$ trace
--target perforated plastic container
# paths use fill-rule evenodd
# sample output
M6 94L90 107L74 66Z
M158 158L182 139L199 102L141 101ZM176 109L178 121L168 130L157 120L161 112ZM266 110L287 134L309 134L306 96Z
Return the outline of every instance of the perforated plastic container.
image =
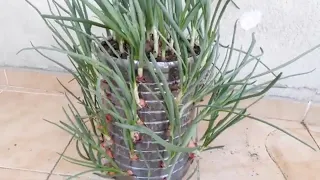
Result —
M142 140L135 144L134 152L139 156L139 159L134 161L130 160L130 151L128 147L126 147L123 135L123 130L113 124L109 130L114 142L112 149L114 160L123 171L131 170L135 176L132 178L139 180L163 180L167 178L169 170L174 165L174 170L171 179L176 180L182 180L190 166L189 157L189 153L183 153L180 157L176 164L171 164L164 167L162 165L162 158L166 160L170 157L169 152L162 146L153 142L152 138L145 134L141 134ZM143 121L147 127L153 131L163 139L169 141L168 133L169 121L165 108L166 108L161 94L149 71L145 69L144 74L147 83L143 84L149 88L146 88L141 84L138 89L140 98L144 99L148 106L142 109L137 112L139 116ZM166 77L167 81L172 92L175 97L178 95L177 84L179 84L179 70L176 62L158 62L158 66ZM178 142L179 138L188 128L191 120L194 116L194 110L193 106L188 107L181 118L181 134L175 133L173 140L174 142ZM122 72L124 77L128 77L127 67L129 65L127 60L120 61L116 60L119 67ZM126 117L120 103L113 100L115 105L122 116ZM111 92L111 98L114 97L114 92ZM121 89L118 89L119 93L122 93ZM135 66L138 67L137 61Z

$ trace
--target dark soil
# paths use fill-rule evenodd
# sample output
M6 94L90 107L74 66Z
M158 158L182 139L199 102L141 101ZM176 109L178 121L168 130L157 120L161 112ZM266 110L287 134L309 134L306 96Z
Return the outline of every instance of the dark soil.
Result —
M167 48L164 60L161 56L161 52L162 44L163 43L159 42L159 54L156 58L157 62L168 62L177 61L177 57L175 53L169 48ZM110 44L117 52L120 56L121 58L125 59L127 58L129 54L128 53L130 49L130 46L126 43L124 43L124 53L120 53L119 48L119 44L116 40L112 39L108 40L108 41ZM150 59L150 53L153 53L154 51L154 42L153 40L149 40L146 42L145 49L145 53L146 53L148 58ZM116 54L114 53L106 42L107 41L103 41L101 44L110 55L116 57ZM194 45L194 51L198 56L200 53L200 47L196 45L195 47ZM189 57L191 57L191 53L192 52L188 51L189 55Z

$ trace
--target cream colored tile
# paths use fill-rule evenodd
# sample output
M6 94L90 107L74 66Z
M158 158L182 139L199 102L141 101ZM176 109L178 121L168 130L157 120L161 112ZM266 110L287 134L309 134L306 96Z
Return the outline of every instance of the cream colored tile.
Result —
M41 71L30 70L18 69L7 69L6 72L8 79L9 85L15 87L21 87L25 88L25 91L38 91L40 90L44 92L52 93L52 92L56 93L65 92L65 90L60 84L57 79L58 78L61 82L66 87L73 92L79 93L79 87L76 81L75 80L71 81L73 78L71 74L63 73L57 73Z
M72 179L79 180L109 180L98 176L91 175L93 176L86 175L85 176L77 177L78 178L74 178ZM66 180L71 176L55 175L54 174L50 176L49 180Z
M303 103L290 100L273 98L264 98L254 105L247 110L253 115L253 116L261 118L272 118L277 119L290 120L301 121L304 115L307 105L306 103ZM254 98L253 100L247 100L242 102L240 106L245 107L249 105L254 102Z
M4 169L0 168L0 179L7 180L45 180L47 178L48 174L44 173L33 172L27 171L16 170L8 169Z
M216 139L213 142L210 146L212 147L217 146L224 146L224 148L204 152L200 155L202 156L201 163L208 164L212 164L211 167L218 171L230 168L244 166L258 166L265 163L273 163L266 151L265 146L265 141L267 137L271 132L275 130L274 128L256 121L248 119L245 119L224 132ZM270 119L266 121L279 127L283 129L292 128L302 128L302 125L300 123L293 121L288 121L280 120ZM300 138L305 138L300 136L301 135L291 131L289 132ZM199 131L204 131L203 124ZM297 146L302 145L297 141L295 141Z
M316 149L318 150L316 151L320 151L320 126L307 125L308 128L311 134L314 139L315 143L317 143Z
M60 175L75 175L77 174L91 169L88 168L73 164L67 161L63 158L62 158L57 165L53 172L53 174ZM66 151L64 155L68 157L75 158L75 159L84 160L80 158L76 150L76 144L75 140L73 140ZM78 178L82 180L89 179L90 179L94 180L103 179L98 176L91 173L87 173L87 174L82 175ZM61 180L59 179L64 180L65 176L55 176L51 177L53 178L52 180Z
M266 147L269 152L271 157L279 167L288 180L299 180L303 179L316 180L320 175L319 169L320 167L320 156L319 151L314 151L309 148L305 146L297 145L295 140L286 136L282 132L276 131L269 136L267 140ZM309 137L307 141L310 143L312 141L308 133L303 128L298 130L294 130L298 133L306 137ZM312 132L313 136L320 139L320 133Z
M287 147L285 152L291 149L302 149L310 151L307 147L285 134L269 126L249 119L246 119L222 133L212 144L211 147L224 145L224 148L204 152L201 154L200 165L201 179L222 179L231 180L235 178L241 180L256 180L283 179L283 175L276 165L270 157L266 148L267 139L270 146L270 138L268 138L272 132L278 132L284 140L276 144L272 144L272 147L281 148L287 141L291 143L283 146ZM311 138L301 124L295 121L288 121L272 119L265 120L283 129L302 140L315 147L315 145ZM296 155L305 152L297 152L290 155L300 157ZM203 132L203 127L199 129ZM279 139L278 135L275 139Z
M7 87L3 88L3 91L9 92L22 93L32 94L39 95L49 95L56 96L65 97L65 94L61 93L46 91L39 89L34 89L19 87ZM66 94L70 97L72 96L70 94Z
M265 148L265 142L269 134L275 130L274 128L259 122L250 119L246 119L232 127L223 133L213 142L211 146L226 146L222 149L218 149L205 152L201 154L201 174L201 179L210 179L210 177L217 177L218 179L222 177L231 178L228 174L233 172L239 175L243 179L249 178L254 179L265 179L278 177L277 179L283 175L277 170L276 166L270 158ZM66 161L62 160L57 166L53 173L58 174L65 174L69 175L79 173L88 169L70 163ZM285 129L294 135L304 140L304 136L294 131L288 130L288 128L302 129L302 125L296 121L289 121L273 119L266 119L266 121L279 127ZM68 156L77 158L78 156L76 152L74 143L72 143L66 152L67 157ZM202 123L199 128L199 132L204 132L206 127L204 123ZM297 140L295 146L303 146ZM268 164L269 168L263 168ZM91 175L84 177L92 177ZM309 141L309 143L313 143Z
M301 121L306 109L307 105L306 103L299 102L285 99L275 98L264 98L249 108L248 110L251 114L253 116L261 118L270 118L277 119L290 120ZM239 105L239 107L243 107L243 108L248 106L255 102L258 98L253 98L251 99L242 101ZM208 101L210 97L206 97L202 103L199 104L207 104Z
M52 174L49 178L49 180L66 180L69 176L56 175Z
M253 166L240 166L218 170L214 168L212 168L212 164L203 165L201 166L200 179L203 180L236 180L268 180L272 179L277 180L282 180L283 178L282 174L281 173L277 167L273 164L269 163L265 164L261 164ZM196 178L191 179L196 180Z
M310 125L313 125L320 126L320 104L313 104L311 105L306 117L305 122Z
M268 136L275 129L266 125L249 119L246 119L229 129L215 140L212 144L212 146L219 146L224 145L224 149L217 149L201 153L200 165L201 169L201 179L210 180L214 177L214 179L226 179L234 177L230 173L238 176L242 179L257 179L266 180L270 178L277 179L282 176L276 166L270 158L265 148L265 141ZM73 175L88 169L70 163L64 160L61 160L53 172L55 174ZM300 123L293 121L289 121L269 119L268 122L285 129L290 128L303 128ZM75 143L73 142L67 150L65 155L70 157L79 158L75 149ZM52 176L52 180L62 180L64 177ZM202 124L198 131L203 132L204 130L204 124ZM82 177L95 179L95 176L87 175ZM305 137L300 137L300 134L289 131L302 139ZM297 146L301 145L296 141Z
M57 165L53 172L53 174L70 175L74 175L88 170L90 169L77 165L73 164L67 161L63 158L62 158ZM81 159L76 150L76 145L75 140L73 140L68 147L64 155L68 157L79 159L80 160L84 160L82 159Z
M62 153L70 139L70 135L59 128L42 120L44 118L55 122L59 122L59 120L65 120L66 118L62 110L62 106L67 106L67 101L64 97L11 92L4 92L0 94L0 130L1 134L0 145L0 165L3 167L18 168L36 170L47 172L50 172L59 157L58 153Z
M307 126L312 134L313 133L315 132L316 133L320 133L320 126L314 125L308 125L307 123Z

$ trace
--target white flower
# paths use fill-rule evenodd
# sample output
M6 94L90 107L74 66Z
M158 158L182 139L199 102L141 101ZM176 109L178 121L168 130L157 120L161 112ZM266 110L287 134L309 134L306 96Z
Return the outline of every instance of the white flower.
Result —
M245 12L240 18L240 22L241 28L242 28L247 31L248 30L249 30L257 26L261 21L262 13L260 11L256 10L250 10L252 11Z

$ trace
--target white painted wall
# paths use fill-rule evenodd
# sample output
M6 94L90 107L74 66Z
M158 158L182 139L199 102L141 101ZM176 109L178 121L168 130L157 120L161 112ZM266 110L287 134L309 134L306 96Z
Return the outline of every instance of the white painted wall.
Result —
M241 9L239 10L232 6L230 6L224 22L222 25L222 36L225 43L229 42L234 21L240 17L245 12L252 10L259 10L262 14L261 22L257 27L247 31L240 28L238 32L237 44L246 48L251 39L251 33L256 31L257 47L262 46L265 52L263 61L270 66L274 67L296 56L300 53L320 43L320 0L233 0L238 4ZM22 0L3 0L0 7L0 15L1 25L0 32L2 36L0 44L0 66L10 66L29 67L53 70L60 70L57 66L33 52L26 52L16 56L16 52L22 48L29 46L30 41L37 45L49 45L54 43L50 33L41 19L33 9ZM320 88L320 50L318 50L300 60L300 61L284 69L285 74L291 74L308 71L313 69L318 68L311 74L283 81L280 83L286 85L290 88L283 90L273 90L270 95L282 96L304 100L320 100L317 93ZM32 2L44 12L48 11L46 3L46 0L29 0ZM59 59L67 64L67 60L61 55L54 54L55 59Z
M250 41L252 32L256 32L257 46L264 48L265 54L262 60L270 67L274 67L289 60L320 43L320 1L316 0L233 0L240 7L240 11L230 5L229 9L229 13L226 13L223 29L222 31L224 35L231 35L231 28L234 21L247 11L256 10L260 11L262 15L261 23L256 27L247 32L239 27L238 36L238 44L247 47ZM320 88L320 49L308 55L299 61L283 69L283 72L288 75L300 72L305 72L317 68L312 74L297 77L282 81L280 83L288 86L288 89L274 90L269 94L280 96L284 96L302 100L308 100L312 99L316 101L320 100L317 93Z
M23 0L2 0L0 8L0 19L2 23L0 30L1 37L0 48L0 65L3 66L33 67L37 68L54 70L58 70L56 65L43 58L39 55L32 51L17 55L16 53L21 49L26 47L30 47L30 40L36 45L49 45L54 44L51 33L47 28L45 24L39 15ZM48 12L46 0L31 0L32 4L33 3L43 11ZM55 57L56 57L62 61L68 61L62 56L55 53Z

